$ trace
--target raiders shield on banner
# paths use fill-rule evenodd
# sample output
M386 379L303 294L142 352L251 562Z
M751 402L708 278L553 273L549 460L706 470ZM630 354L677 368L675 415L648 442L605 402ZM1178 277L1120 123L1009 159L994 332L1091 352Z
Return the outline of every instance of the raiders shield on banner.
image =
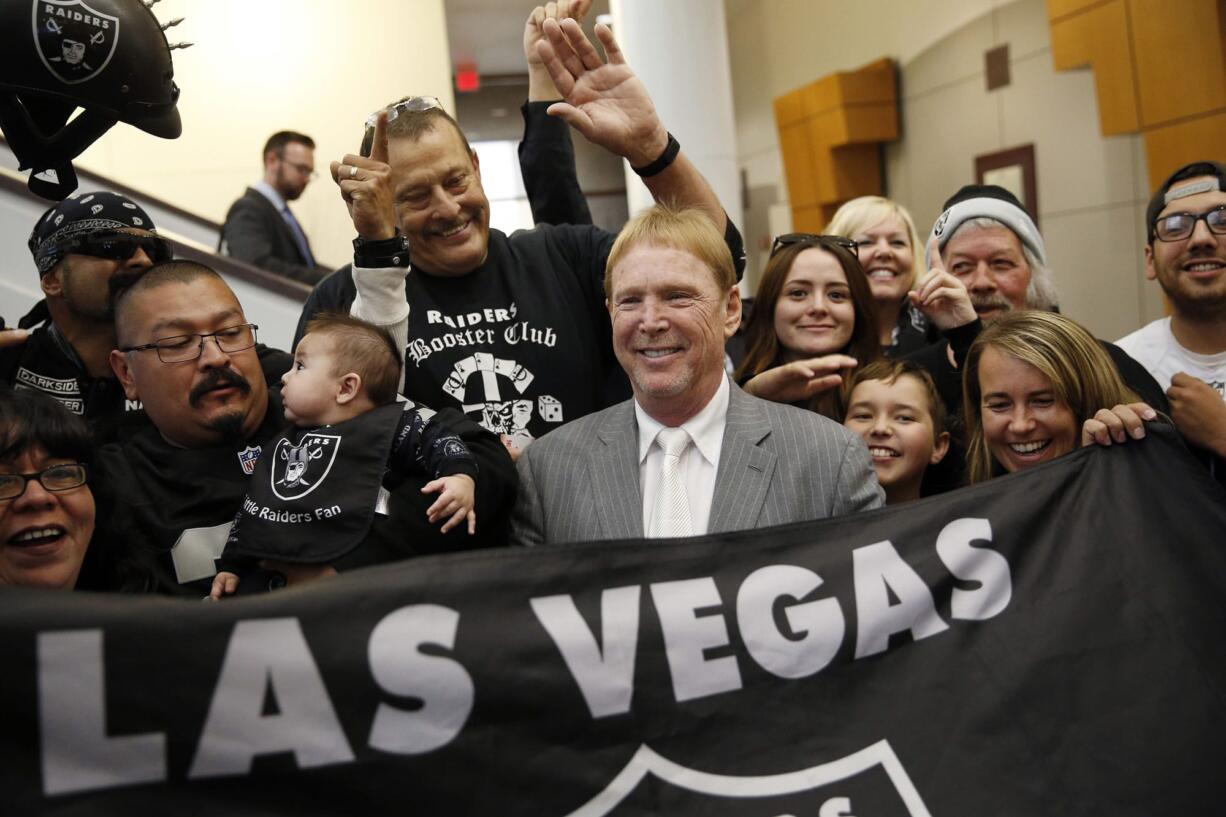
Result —
M286 439L279 440L273 454L274 459L270 471L271 489L278 498L285 500L297 499L308 495L322 484L330 472L340 446L339 435L311 432L304 435L297 445Z
M37 50L43 63L58 79L67 84L77 84L93 78L106 67L115 51L120 33L119 18L94 9L81 0L32 0L32 19Z

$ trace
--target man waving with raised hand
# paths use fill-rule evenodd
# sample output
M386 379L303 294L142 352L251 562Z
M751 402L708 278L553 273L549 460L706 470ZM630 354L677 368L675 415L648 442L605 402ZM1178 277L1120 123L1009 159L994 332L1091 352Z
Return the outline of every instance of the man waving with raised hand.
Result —
M432 97L405 97L369 121L365 156L348 156L332 166L357 232L354 269L344 268L319 284L305 305L298 332L318 310L350 310L360 296L366 317L384 325L407 319L404 395L435 409L456 405L486 428L501 435L513 454L553 428L623 399L630 391L613 355L609 319L604 307L603 276L614 235L589 225L544 225L508 236L490 225L490 206L482 186L480 161L456 123ZM568 121L592 141L630 160L656 198L700 208L723 234L740 270L743 266L742 240L701 173L683 156L661 122L645 89L625 62L607 26L597 29L610 61L604 62L573 20L546 19L538 51L564 100L551 106L549 112ZM371 315L374 303L387 314Z

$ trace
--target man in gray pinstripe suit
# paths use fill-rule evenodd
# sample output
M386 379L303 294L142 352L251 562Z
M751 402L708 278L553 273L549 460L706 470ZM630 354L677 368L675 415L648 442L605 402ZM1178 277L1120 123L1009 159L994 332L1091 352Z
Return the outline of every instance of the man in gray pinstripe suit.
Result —
M723 368L723 344L739 326L741 307L730 251L709 219L699 211L656 206L626 224L608 258L605 286L617 358L629 376L635 398L561 427L533 443L519 459L520 495L513 518L512 542L524 545L627 538L699 535L832 517L881 506L884 500L863 440L834 422L809 411L752 397L728 380Z

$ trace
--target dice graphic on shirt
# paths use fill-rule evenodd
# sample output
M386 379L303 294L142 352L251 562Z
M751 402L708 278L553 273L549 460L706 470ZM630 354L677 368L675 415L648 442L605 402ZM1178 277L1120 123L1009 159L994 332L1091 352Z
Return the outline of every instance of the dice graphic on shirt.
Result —
M547 395L541 395L538 399L538 413L545 421L555 423L561 423L563 419L562 405L557 399Z

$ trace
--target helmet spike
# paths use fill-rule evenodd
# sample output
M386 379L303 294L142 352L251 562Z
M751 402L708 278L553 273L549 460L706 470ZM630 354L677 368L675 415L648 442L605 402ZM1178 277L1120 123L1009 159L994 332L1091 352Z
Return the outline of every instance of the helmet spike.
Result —
M179 17L168 22L162 25L161 28L164 32L168 29L178 25L183 22L185 18Z
M195 43L187 42L181 42L169 46L168 50L184 49L192 47Z

